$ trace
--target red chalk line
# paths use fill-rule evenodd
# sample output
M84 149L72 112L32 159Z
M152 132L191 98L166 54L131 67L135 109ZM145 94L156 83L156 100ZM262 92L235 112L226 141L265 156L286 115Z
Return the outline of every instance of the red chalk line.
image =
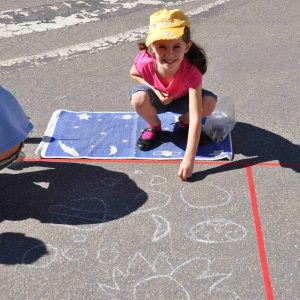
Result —
M266 299L268 300L272 300L274 299L272 286L270 276L268 269L268 265L265 250L263 234L260 220L258 208L257 203L255 187L252 172L252 170L250 166L246 167L250 196L252 207L253 216L255 225L258 244L258 247L261 265L266 292Z
M180 164L182 160L165 160L143 159L88 159L84 158L80 159L73 158L67 159L69 158L33 158L28 157L24 158L18 158L17 161L30 162L51 162L60 163L58 162L67 163L72 163L70 162L77 163L141 163L148 164L146 163L161 164ZM195 161L195 164L208 165L233 165L231 166L237 165L246 167L255 165L256 166L263 166L276 167L280 166L285 167L293 167L300 166L300 163L279 163L273 162L251 163L243 162L235 161L237 162L227 161Z

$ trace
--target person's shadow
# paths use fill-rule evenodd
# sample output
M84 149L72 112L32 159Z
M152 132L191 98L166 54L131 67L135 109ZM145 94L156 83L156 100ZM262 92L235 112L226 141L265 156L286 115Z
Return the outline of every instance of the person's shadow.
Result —
M288 168L298 173L300 172L300 145L294 144L281 136L266 130L247 123L237 122L232 134L233 153L240 154L248 158L235 161L206 170L194 173L190 181L196 181L204 179L206 176L231 170L239 169L248 166L253 166L257 164L266 162L277 161L281 167Z
M21 264L31 264L37 260L41 257L48 254L46 246L43 242L33 237L29 237L22 233L10 232L0 233L0 264L12 265Z
M51 163L47 162L35 163L28 163L17 162L9 168L17 170L14 174L0 173L0 222L4 220L10 220L17 221L32 218L38 220L43 223L49 223L71 225L95 225L121 218L136 210L146 202L148 198L147 194L137 186L135 182L129 178L129 176L123 173L104 169L103 167L76 163Z

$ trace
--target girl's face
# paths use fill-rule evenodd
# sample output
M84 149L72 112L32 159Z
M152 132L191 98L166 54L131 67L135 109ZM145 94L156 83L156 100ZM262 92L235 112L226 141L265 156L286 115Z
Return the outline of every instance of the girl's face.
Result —
M179 67L185 55L189 50L193 42L186 43L181 39L177 39L175 40L162 40L154 42L151 46L151 49L155 56L157 60L157 64L166 70L177 70Z

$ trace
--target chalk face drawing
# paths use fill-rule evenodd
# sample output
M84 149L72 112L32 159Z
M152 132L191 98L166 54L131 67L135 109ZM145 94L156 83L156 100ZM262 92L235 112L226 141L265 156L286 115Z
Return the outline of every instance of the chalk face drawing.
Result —
M193 241L211 244L222 243L230 243L240 241L246 236L246 229L242 226L235 223L231 221L223 219L215 219L199 223L196 225L190 228L190 237Z

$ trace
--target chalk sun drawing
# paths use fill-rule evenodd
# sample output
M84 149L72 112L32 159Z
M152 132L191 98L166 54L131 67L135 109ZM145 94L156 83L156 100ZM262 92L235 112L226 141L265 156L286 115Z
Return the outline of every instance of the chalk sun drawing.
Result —
M112 264L110 263L115 263L120 256L118 250L109 248L104 248L97 251L97 253L96 260L103 263L107 263Z
M190 228L190 238L195 241L210 244L226 243L230 243L240 241L245 237L247 233L244 227L231 221L223 219L214 219L203 222L199 223L194 226Z
M60 141L58 141L58 143L61 149L62 150L66 153L74 157L78 157L79 155L79 153L73 148L66 145Z
M241 299L235 292L228 291L221 287L232 275L232 273L220 273L212 272L210 268L212 260L200 257L194 257L175 267L173 267L168 258L164 253L159 253L152 263L139 251L129 261L127 269L123 271L118 267L114 267L112 271L112 282L110 285L102 283L98 283L99 288L105 293L114 298L119 299L184 299L188 300L193 299Z

